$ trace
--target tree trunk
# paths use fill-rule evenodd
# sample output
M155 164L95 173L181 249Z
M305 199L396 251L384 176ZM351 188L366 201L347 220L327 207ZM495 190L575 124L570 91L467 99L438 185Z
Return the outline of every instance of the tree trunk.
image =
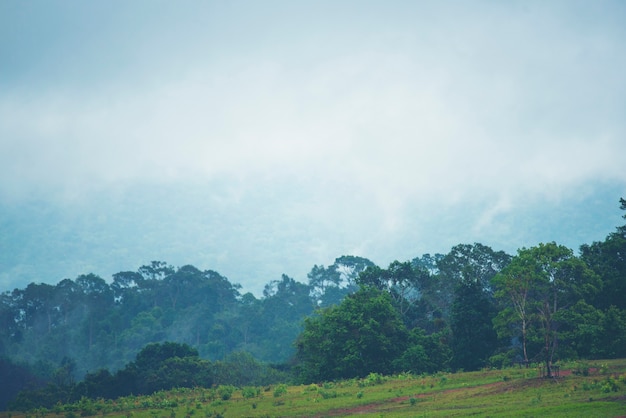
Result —
M526 321L524 318L522 321L522 327L523 351L524 361L527 366L529 363L527 352L527 326Z

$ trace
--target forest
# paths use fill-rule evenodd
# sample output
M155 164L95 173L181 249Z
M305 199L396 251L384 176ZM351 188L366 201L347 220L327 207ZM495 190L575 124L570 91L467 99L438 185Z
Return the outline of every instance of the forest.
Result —
M479 243L455 245L447 254L426 254L380 267L364 257L344 255L328 266L313 265L305 284L285 275L266 284L262 296L258 298L213 270L202 271L191 265L175 267L161 261L114 274L109 281L91 273L52 284L36 283L0 295L0 410L29 410L87 398L114 398L131 394L147 394L168 388L225 385L240 387L280 382L309 383L382 374L469 370L541 363L549 377L555 364L568 359L602 359L626 357L626 225L621 225L602 241L582 245L577 252L554 242L541 243L511 255ZM620 199L620 209L626 211L626 200Z

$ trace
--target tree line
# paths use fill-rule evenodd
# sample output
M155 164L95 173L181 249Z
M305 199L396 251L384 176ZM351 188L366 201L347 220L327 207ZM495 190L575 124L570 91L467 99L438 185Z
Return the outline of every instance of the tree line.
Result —
M293 342L302 329L302 320L316 309L337 302L354 289L356 275L373 262L360 257L342 256L329 268L314 267L313 271L324 271L325 279L315 278L312 272L309 284L299 282L286 275L267 283L260 298L240 292L241 288L213 270L202 271L191 265L176 268L162 261L154 261L135 270L115 273L109 283L95 274L81 275L74 280L65 278L55 285L31 282L25 289L16 289L0 294L0 375L11 376L11 379L0 379L0 410L23 388L45 386L48 382L58 386L69 386L86 375L104 368L113 372L124 369L144 347L151 343L175 342L193 347L201 358L212 361L224 360L235 354L248 353L257 361L269 364L289 363L295 352ZM336 288L324 282L329 277Z
M86 374L82 381L76 381L71 377L72 361L66 361L60 371L61 378L40 387L21 391L8 402L8 410L28 411L43 408L53 410L63 404L75 403L83 399L115 399L126 396L150 394L160 391L184 387L201 387L224 386L230 387L257 386L272 384L289 380L289 375L278 367L260 363L249 354L242 352L232 353L223 360L213 361L200 358L198 351L187 344L167 342L163 343L150 343L139 352L134 360L121 369L113 373L105 368Z
M111 377L124 371L149 344L169 342L188 345L201 360L216 364L237 353L247 353L255 362L283 364L274 370L288 371L289 379L303 383L361 376L374 372L386 374L406 371L421 373L442 370L473 370L488 366L498 367L515 363L543 362L548 376L554 363L567 358L606 358L626 356L626 224L600 241L581 246L578 256L570 249L552 242L518 250L513 256L478 243L457 245L447 254L426 254L404 262L394 261L385 269L362 257L341 256L330 266L313 266L306 284L284 275L266 285L261 298L245 292L215 271L201 271L192 266L175 267L156 261L133 272L117 272L110 284L93 273L60 281L56 286L36 283L0 295L0 354L5 368L15 374L22 369L21 384L76 384L62 379L80 379L105 369ZM620 198L621 209L626 211L626 201ZM16 393L14 385L5 393Z

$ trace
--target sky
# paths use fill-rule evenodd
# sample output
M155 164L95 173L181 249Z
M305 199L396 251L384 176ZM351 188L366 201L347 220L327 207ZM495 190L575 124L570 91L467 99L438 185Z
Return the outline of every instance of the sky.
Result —
M477 242L514 254L516 249L554 240L575 250L582 244L602 240L622 222L618 200L626 195L626 7L623 1L176 1L0 1L0 292L35 281L52 283L93 271L108 280L114 272L133 270L154 260L215 270L256 294L283 273L304 282L313 264L329 265L340 255L364 256L381 266L429 253L445 253L456 244Z

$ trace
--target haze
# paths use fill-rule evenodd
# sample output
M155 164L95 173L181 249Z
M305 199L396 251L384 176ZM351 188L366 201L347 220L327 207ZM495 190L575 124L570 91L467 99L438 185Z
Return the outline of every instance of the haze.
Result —
M618 200L626 195L626 3L618 1L530 1L490 2L339 1L293 2L30 1L0 2L0 291L20 287L32 281L52 283L92 271L106 279L118 271L133 270L154 260L215 270L257 295L265 283L286 274L302 282L314 264L329 264L344 253L366 257L383 267L395 259L406 260L425 253L446 253L455 244L478 242L513 254L518 248L552 240L576 250L580 244L601 240L621 222Z

